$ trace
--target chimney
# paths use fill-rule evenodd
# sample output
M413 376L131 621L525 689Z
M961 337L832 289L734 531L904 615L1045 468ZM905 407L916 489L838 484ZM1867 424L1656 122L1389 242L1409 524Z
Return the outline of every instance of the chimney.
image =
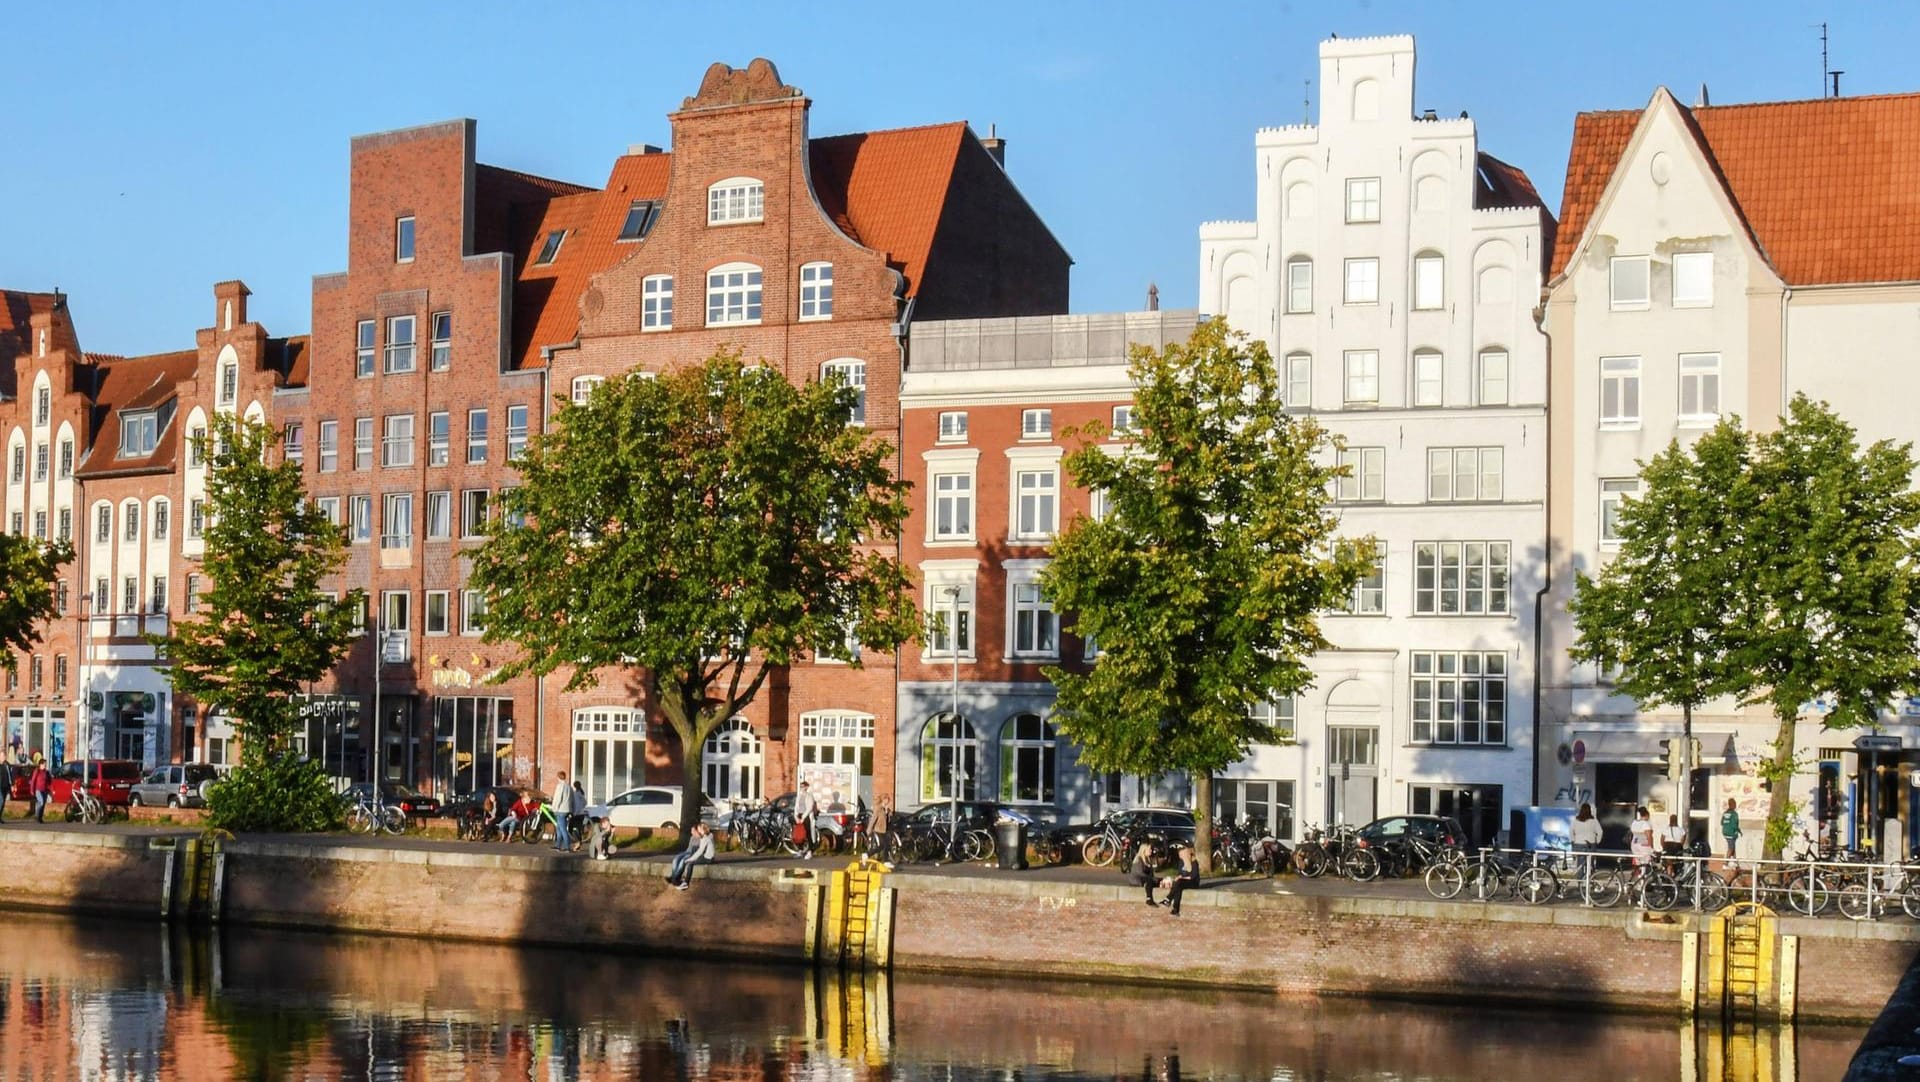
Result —
M1426 121L1435 121L1438 119L1436 110L1428 109L1422 113L1422 119Z
M248 321L247 308L247 298L251 292L239 279L215 283L216 313L214 327L223 331L229 331Z
M997 136L997 125L990 124L989 135L979 139L980 144L1003 170L1005 169L1005 140Z
M1147 311L1154 312L1159 311L1159 291L1157 287L1157 283L1150 282L1147 294Z
M630 145L627 150L627 156L641 156L662 153L662 147L653 144L643 142Z
M1698 95L1693 107L1698 108L1711 106L1708 85L1703 81L1700 85Z

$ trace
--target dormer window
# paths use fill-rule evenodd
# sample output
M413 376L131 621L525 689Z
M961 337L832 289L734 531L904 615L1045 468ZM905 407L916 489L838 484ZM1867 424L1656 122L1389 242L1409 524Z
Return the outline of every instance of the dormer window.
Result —
M561 229L550 232L547 236L540 252L533 265L538 266L549 265L553 263L567 235L567 230Z
M118 457L141 457L152 454L157 444L159 421L157 411L146 410L123 414L121 428L121 440Z
M761 221L763 217L764 187L761 181L750 178L738 177L720 181L709 188L709 225L717 225Z
M653 200L636 200L631 203L618 238L623 241L641 239L648 235L660 213L660 204Z

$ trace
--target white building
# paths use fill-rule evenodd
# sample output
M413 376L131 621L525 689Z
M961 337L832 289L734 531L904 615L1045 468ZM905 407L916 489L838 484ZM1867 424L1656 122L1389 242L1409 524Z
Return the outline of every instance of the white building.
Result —
M1343 439L1353 476L1341 485L1343 523L1352 535L1372 534L1382 545L1381 569L1356 592L1353 613L1324 621L1335 649L1316 660L1316 686L1279 710L1293 712L1296 743L1261 749L1229 774L1249 796L1289 791L1301 820L1364 822L1381 813L1428 812L1456 815L1479 842L1506 828L1508 809L1532 803L1536 602L1544 581L1546 473L1546 348L1533 318L1553 223L1524 173L1478 150L1474 122L1415 112L1414 41L1392 37L1322 42L1319 124L1266 129L1256 134L1254 220L1208 223L1200 229L1199 306L1267 344L1287 374L1291 401Z
M1862 441L1913 438L1912 406L1920 385L1920 215L1912 187L1920 169L1920 95L1686 108L1663 89L1641 110L1581 114L1577 120L1544 321L1553 348L1550 532L1555 550L1540 756L1546 794L1593 800L1604 821L1620 822L1637 802L1669 814L1680 796L1659 767L1659 742L1682 732L1678 711L1640 709L1590 667L1567 664L1575 570L1594 571L1608 559L1610 506L1638 490L1638 463L1734 414L1755 430L1771 428L1797 391L1827 402L1859 430ZM1801 755L1822 765L1795 780L1794 795L1858 839L1887 818L1903 821L1909 843L1916 840L1912 764L1920 758L1920 732L1890 711L1885 721L1900 750L1860 756L1849 732L1823 733L1813 714L1797 728ZM1769 710L1724 702L1695 713L1704 759L1692 782L1697 829L1716 833L1705 812L1733 797L1751 823L1743 843L1758 851L1767 799L1752 771L1776 732Z

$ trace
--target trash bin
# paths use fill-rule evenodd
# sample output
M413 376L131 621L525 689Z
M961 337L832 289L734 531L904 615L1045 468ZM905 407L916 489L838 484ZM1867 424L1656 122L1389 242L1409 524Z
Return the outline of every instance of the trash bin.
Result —
M996 822L994 830L999 869L1007 870L1026 870L1028 866L1026 860L1026 824L1012 819L1002 818Z

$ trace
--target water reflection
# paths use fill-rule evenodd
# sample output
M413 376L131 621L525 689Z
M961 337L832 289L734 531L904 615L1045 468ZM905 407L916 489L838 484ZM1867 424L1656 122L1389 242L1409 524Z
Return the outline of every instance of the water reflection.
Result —
M903 974L842 981L792 969L394 939L228 929L218 939L141 925L78 922L13 913L0 940L0 1079L601 1079L862 1082L873 1080L1302 1080L1697 1079L1838 1078L1865 1028L1722 1034L1653 1020L1449 1007L1282 1000L1273 997Z

